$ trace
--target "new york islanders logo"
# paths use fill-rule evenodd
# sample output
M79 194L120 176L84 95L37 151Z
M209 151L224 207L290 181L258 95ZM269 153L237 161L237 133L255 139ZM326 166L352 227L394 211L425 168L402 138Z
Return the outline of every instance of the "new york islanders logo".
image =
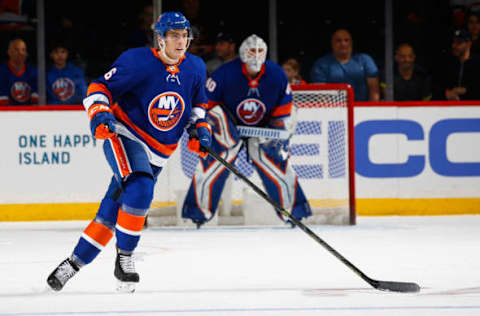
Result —
M71 79L67 78L58 78L52 85L52 89L57 98L61 101L65 101L72 97L74 95L75 91L75 85L74 83Z
M248 125L252 125L256 124L261 121L266 112L266 108L264 104L260 100L252 98L250 98L242 101L237 107L236 111L238 116L244 123Z
M30 100L31 93L31 89L30 85L26 82L22 81L16 81L11 87L11 95L14 100L20 103L26 102Z
M161 131L167 131L175 127L179 121L183 114L185 109L185 104L183 99L178 93L174 92L166 92L156 96L149 104L148 113L150 123L157 129Z

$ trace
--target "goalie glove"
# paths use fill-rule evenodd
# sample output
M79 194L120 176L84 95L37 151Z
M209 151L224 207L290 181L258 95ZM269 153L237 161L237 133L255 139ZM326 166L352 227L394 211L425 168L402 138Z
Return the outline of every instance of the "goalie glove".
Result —
M189 135L188 147L190 151L197 153L200 157L205 158L208 154L207 152L202 150L201 146L210 147L212 142L212 132L211 128L208 123L205 119L197 119L196 122L187 127L187 132Z
M115 117L114 117L111 109L107 105L101 104L94 104L88 109L88 114L90 118L90 127L92 135L97 139L107 139L113 137L115 134Z

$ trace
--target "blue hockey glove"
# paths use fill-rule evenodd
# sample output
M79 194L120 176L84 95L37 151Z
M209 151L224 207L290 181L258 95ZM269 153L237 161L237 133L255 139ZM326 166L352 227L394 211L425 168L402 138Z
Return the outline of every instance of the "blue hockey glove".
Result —
M91 132L93 136L97 139L107 139L115 135L115 118L111 111L101 111L103 112L98 112L91 117L90 126Z
M200 146L210 147L212 142L212 132L210 127L208 123L205 119L198 119L195 123L190 125L187 129L189 136L188 146L189 150L198 154L204 159L208 153L202 150Z

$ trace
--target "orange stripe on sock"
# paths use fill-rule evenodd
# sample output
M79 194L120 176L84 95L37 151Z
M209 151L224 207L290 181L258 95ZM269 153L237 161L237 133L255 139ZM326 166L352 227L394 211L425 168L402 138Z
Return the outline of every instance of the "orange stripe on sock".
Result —
M128 230L138 232L142 230L144 225L145 220L145 216L141 216L133 215L123 211L122 209L119 209L117 220L117 225L118 225Z
M106 246L110 240L113 236L113 232L106 226L100 223L93 221L87 226L87 227L84 231L84 233L97 242L103 246Z

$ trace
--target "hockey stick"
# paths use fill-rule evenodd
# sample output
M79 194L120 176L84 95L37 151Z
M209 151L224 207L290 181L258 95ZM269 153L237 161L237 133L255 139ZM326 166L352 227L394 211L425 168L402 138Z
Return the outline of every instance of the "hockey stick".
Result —
M364 273L318 236L310 229L300 221L294 217L279 204L268 196L268 195L241 173L232 165L225 160L218 154L209 147L202 146L202 149L209 153L213 157L246 183L258 194L277 210L287 217L297 226L303 231L326 249L366 282L376 289L385 291L402 292L416 292L420 291L420 287L417 283L407 282L381 281L372 279Z

